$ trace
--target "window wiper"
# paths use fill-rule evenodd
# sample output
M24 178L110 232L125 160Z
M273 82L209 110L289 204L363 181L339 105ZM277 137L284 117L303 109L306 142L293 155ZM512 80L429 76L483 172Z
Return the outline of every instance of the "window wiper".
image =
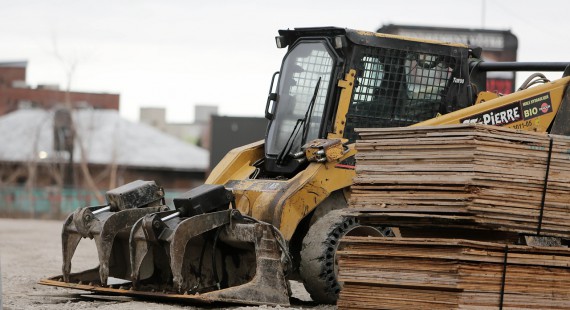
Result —
M309 129L310 129L310 123L315 103L319 88L320 88L321 77L320 76L315 87L314 93L309 104L308 110L307 111L303 120L304 121L303 132L301 143L301 145L304 145L306 141Z
M314 106L320 85L321 77L319 77L315 87L314 93L308 106L306 113L302 119L297 119L296 123L286 143L281 151L278 156L276 163L281 166L284 162L287 154L289 154L296 138L301 128L300 125L302 125L302 136L301 145L305 143L309 129L310 125L310 119Z

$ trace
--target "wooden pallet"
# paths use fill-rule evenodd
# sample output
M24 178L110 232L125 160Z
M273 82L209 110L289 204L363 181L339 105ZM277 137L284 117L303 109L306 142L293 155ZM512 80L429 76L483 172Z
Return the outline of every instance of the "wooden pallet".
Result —
M570 309L570 250L566 248L532 247L463 240L445 239L417 239L362 237L345 237L338 252L339 262L339 280L345 283L338 302L338 309L523 309Z
M396 213L400 216L406 213L416 218L427 213L431 218L440 216L459 216L461 220L479 228L483 227L528 234L538 234L570 238L570 138L482 125L451 125L434 127L413 127L357 130L363 139L356 142L357 154L356 175L349 204L352 209L365 210L370 218L385 219Z

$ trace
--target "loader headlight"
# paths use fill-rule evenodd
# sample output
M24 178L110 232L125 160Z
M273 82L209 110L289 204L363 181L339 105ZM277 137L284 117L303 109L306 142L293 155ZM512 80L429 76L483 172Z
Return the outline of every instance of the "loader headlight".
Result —
M288 45L285 37L283 36L277 36L275 37L276 43L277 48L284 48Z
M335 49L340 49L346 46L346 37L343 35L339 35L334 38L334 45Z

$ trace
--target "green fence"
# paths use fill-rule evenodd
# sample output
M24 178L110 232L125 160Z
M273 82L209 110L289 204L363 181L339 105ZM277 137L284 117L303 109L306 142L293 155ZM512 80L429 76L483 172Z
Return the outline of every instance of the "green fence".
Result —
M59 188L54 188L50 187L29 189L24 187L6 186L0 188L0 216L13 217L48 218L63 218L78 208L88 206L101 205L93 191L83 189ZM172 206L172 199L182 192L179 191L166 191L166 195L167 205ZM104 197L105 192L101 190L101 195Z
M100 204L97 200L96 194L94 192L82 189L56 188L34 188L30 189L23 187L13 187L9 186L0 188L0 214L7 216L43 218L59 218L68 214L80 207Z

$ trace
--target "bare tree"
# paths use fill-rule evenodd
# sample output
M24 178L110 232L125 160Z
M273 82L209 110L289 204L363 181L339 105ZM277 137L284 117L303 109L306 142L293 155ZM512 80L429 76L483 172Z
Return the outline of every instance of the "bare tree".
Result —
M53 54L60 63L64 71L66 78L65 96L64 105L70 111L74 110L71 100L70 95L72 82L77 70L78 66L82 59L76 55L73 57L64 57L59 51L57 38L54 34L52 37L53 49ZM101 204L104 202L104 198L99 189L94 181L88 166L88 160L85 146L81 137L78 133L76 124L73 120L73 113L71 113L71 123L74 136L79 147L80 159L79 163L83 178L87 186L93 193ZM73 150L69 155L73 157Z

